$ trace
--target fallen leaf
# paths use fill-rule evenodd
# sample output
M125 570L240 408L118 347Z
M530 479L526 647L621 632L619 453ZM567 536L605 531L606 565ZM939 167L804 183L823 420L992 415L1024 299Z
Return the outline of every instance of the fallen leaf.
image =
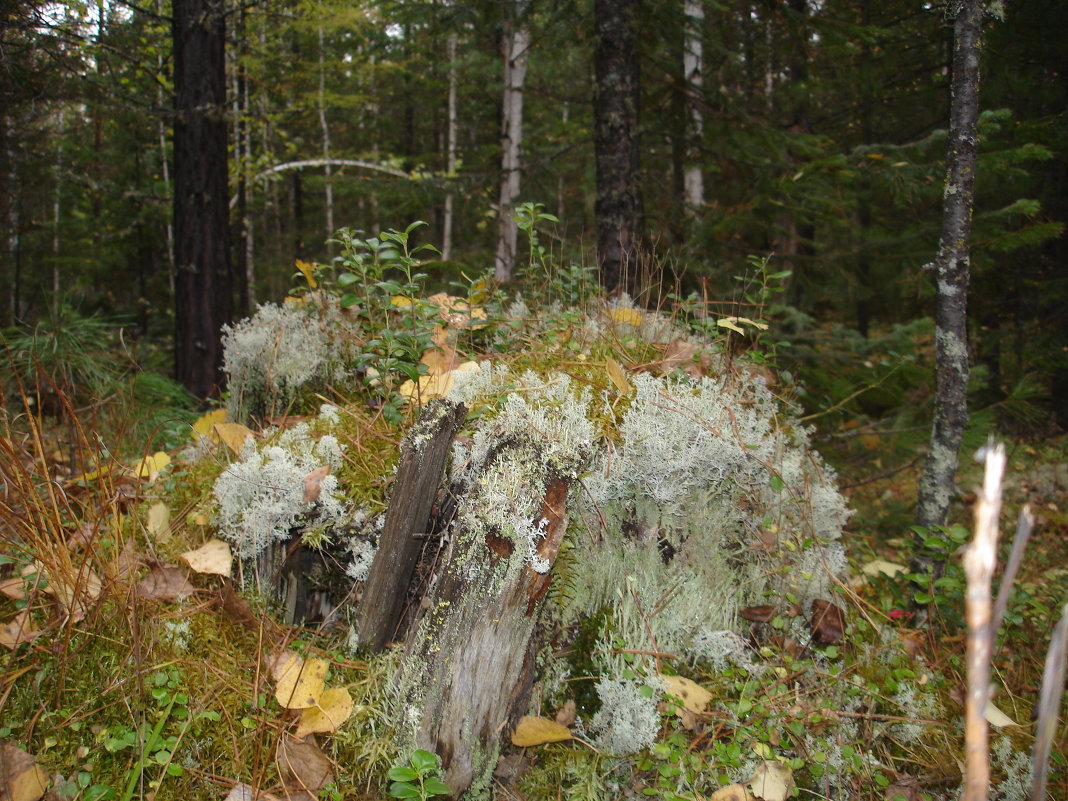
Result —
M194 593L195 589L189 582L181 569L172 565L161 565L154 568L138 585L137 595L144 600L172 601L180 600Z
M14 576L0 580L0 594L15 600L26 600L26 583L22 577Z
M459 367L460 361L454 349L447 345L443 345L426 351L419 360L428 367L428 375L444 375Z
M146 524L146 530L156 542L166 542L170 537L170 508L163 502L157 502L150 507L147 513Z
M33 756L14 745L0 742L0 798L4 801L36 801L43 796L48 786L48 773L37 764Z
M290 709L303 709L315 706L323 693L328 664L322 659L312 658L306 660L294 652L286 651L271 660L270 668L277 683L275 696L282 707Z
M1018 726L1019 724L1014 721L992 703L988 702L984 711L984 718L993 726L999 728L1004 728L1010 726Z
M698 346L684 339L678 338L673 341L666 346L665 352L660 364L661 374L667 374L682 364L690 361L698 350Z
M311 471L303 477L303 503L308 504L316 501L320 498L322 481L329 473L330 469L329 465L324 465Z
M860 568L865 575L874 577L883 574L893 578L899 574L907 572L907 568L902 565L890 562L885 560L878 559L867 562Z
M39 636L40 632L33 628L31 617L28 609L22 609L6 624L0 628L0 644L12 650L24 642L28 642ZM1 794L0 799L5 798Z
M283 784L288 791L304 791L314 796L327 784L333 781L331 762L313 741L309 742L282 736L276 753L278 765Z
M844 615L839 607L827 600L817 599L811 603L812 619L812 628L815 639L822 644L828 645L840 642L844 635L845 627Z
M447 396L454 384L454 376L459 373L476 372L480 369L477 362L471 361L462 364L454 370L444 375L422 375L417 383L407 379L397 390L402 397L418 403L423 404L432 399Z
M120 582L127 583L135 576L141 564L141 560L133 537L127 537L122 549L111 563L109 576Z
M713 695L695 682L685 677L660 675L660 679L664 682L667 693L680 699L683 705L674 707L675 714L681 718L684 728L691 731L695 729L698 721L698 717L706 708Z
M547 743L571 740L571 733L569 729L554 721L539 717L523 716L510 737L512 744L518 747L529 747Z
M251 786L241 783L237 783L223 801L281 801L278 797L269 793L263 792L257 793Z
M258 629L256 614L250 602L238 594L229 580L224 580L219 591L218 604L226 614L234 623Z
M735 323L735 318L725 318L717 320L717 326L727 328L740 334L745 334L744 330Z
M710 796L708 801L753 801L753 797L742 784L732 784L719 789Z
M574 724L577 716L577 707L576 702L572 699L568 699L557 712L555 716L555 721L559 724L568 727Z
M618 391L624 396L629 394L631 389L630 385L622 368L614 359L608 358L605 363L608 376Z
M754 796L765 801L785 801L791 795L794 785L792 770L788 765L776 761L764 760L756 769L748 784Z
M202 574L212 574L226 576L230 575L233 558L230 547L226 542L218 539L212 539L196 550L181 553L181 557L194 572Z
M149 483L153 483L158 477L158 476L171 462L170 456L161 450L152 455L144 457L135 468L134 473L141 479L147 478Z
M331 688L324 691L320 697L317 705L303 710L294 737L300 739L311 733L333 733L351 715L353 708L353 702L346 688Z
M642 314L638 310L627 308L617 307L608 312L608 317L614 321L637 327L641 325L642 321Z
M215 423L213 429L218 437L227 447L234 454L240 456L243 450L245 441L249 437L255 437L255 434L247 427L238 423Z
M315 277L315 270L317 265L299 259L295 259L295 265L298 270L303 276L307 282L310 288L314 289L318 287L318 283Z
M77 571L72 574L66 570L49 571L38 560L28 566L29 574L38 573L48 581L43 589L57 600L71 621L77 622L84 618L90 605L100 597L102 590L102 583L98 575L86 564L79 566L71 564L71 569Z
M194 440L202 438L207 438L213 442L217 436L214 432L214 425L217 423L223 423L226 419L226 409L222 408L207 413L200 417L192 426Z
M768 623L775 617L777 610L775 606L771 605L760 605L758 606L753 606L743 609L738 613L743 619L755 622Z

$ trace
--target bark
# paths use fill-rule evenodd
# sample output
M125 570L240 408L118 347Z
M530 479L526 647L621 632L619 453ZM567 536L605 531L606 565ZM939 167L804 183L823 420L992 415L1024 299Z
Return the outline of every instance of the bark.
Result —
M446 146L446 166L447 180L451 179L457 167L458 159L458 128L457 105L458 72L457 57L458 35L452 31L447 38L448 83ZM442 260L449 261L452 257L453 239L454 193L450 191L446 194L444 206Z
M959 5L954 27L954 48L952 70L952 94L941 236L936 260L925 268L933 272L937 285L936 334L936 395L933 428L920 484L916 516L917 524L927 529L945 523L952 496L961 440L968 420L967 389L969 370L967 339L967 304L973 189L978 141L977 131L982 4L976 0L966 0Z
M595 0L596 49L595 56L594 139L596 169L596 191L595 212L597 235L598 265L602 284L608 291L625 291L634 284L642 215L642 206L639 185L639 67L636 46L638 0Z
M225 56L225 10L223 0L174 0L172 22L175 100L174 143L174 213L176 274L175 291L175 355L177 379L199 398L215 393L223 384L221 326L231 321L233 305L229 247L227 131L225 117L226 87Z
M498 282L508 282L515 271L517 238L517 226L513 216L520 189L521 168L520 161L523 132L523 111L524 89L530 44L529 23L529 3L521 2L516 5L513 19L505 20L504 50L501 147L502 154L498 216L498 229L495 277Z
M322 147L325 176L325 205L326 239L330 240L335 234L333 187L332 181L331 144L329 127L326 115L325 94L325 48L323 27L318 26L318 64L319 68L318 103L318 114L322 137Z
M383 530L376 555L366 580L357 614L356 626L361 647L379 651L392 639L402 618L408 586L423 544L420 535L426 531L435 497L441 482L452 441L464 422L467 410L463 405L436 400L428 404L405 439Z
M701 169L701 143L704 127L702 103L703 79L703 65L702 28L704 20L704 10L701 0L684 0L685 30L685 42L683 56L684 85L687 93L689 126L687 141L686 166L684 172L684 196L689 212L694 213L704 202L703 173Z

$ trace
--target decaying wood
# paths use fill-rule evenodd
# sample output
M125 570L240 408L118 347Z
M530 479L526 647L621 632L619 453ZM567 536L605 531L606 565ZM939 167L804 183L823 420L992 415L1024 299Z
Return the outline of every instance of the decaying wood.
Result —
M357 611L357 628L360 646L376 650L383 648L394 634L402 614L407 589L423 543L418 535L425 532L453 439L465 420L467 411L464 405L438 399L428 403L402 444L400 460L378 550L368 575Z
M409 635L406 655L398 679L402 698L419 713L415 746L436 752L442 759L445 781L457 794L489 776L496 761L499 745L526 711L534 673L533 634L567 524L566 507L569 478L551 477L544 485L540 515L533 523L541 533L534 550L537 558L531 558L505 533L482 533L461 515L454 536L456 542L429 600L425 616Z

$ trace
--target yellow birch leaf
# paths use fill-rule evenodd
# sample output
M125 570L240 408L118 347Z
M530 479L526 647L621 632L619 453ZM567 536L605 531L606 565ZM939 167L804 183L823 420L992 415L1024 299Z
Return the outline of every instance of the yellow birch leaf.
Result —
M717 326L734 331L740 334L745 334L744 330L737 325L735 321L736 318L722 318L717 321Z
M794 785L792 770L789 766L781 762L765 760L757 768L749 782L749 787L755 797L764 801L784 801L791 796Z
M318 705L304 709L301 713L300 721L294 735L295 739L302 739L309 734L316 733L333 733L350 716L353 710L353 702L346 688L332 688L324 691L320 697Z
M250 436L255 436L254 432L242 424L234 423L215 423L213 429L220 441L224 443L230 451L239 456L242 452L245 440Z
M195 573L229 576L233 559L230 547L226 542L218 539L212 539L197 549L183 553L180 556L190 567Z
M157 541L161 542L169 539L170 533L170 511L168 505L162 502L157 502L150 507L147 514L146 524L146 528L149 534Z
M1019 724L1014 721L992 703L988 702L984 711L984 718L993 726L997 728L1004 728L1010 726L1018 726Z
M214 424L226 422L226 410L224 407L205 414L198 419L192 427L195 440L206 436L213 442L215 438L214 429Z
M565 741L571 739L571 733L568 728L554 721L539 717L523 716L511 736L512 744L518 747L528 747L548 743Z
M681 676L674 676L660 675L661 679L665 685L667 694L677 697L683 702L683 708L676 707L676 714L681 716L683 711L688 711L695 714L703 712L712 698L712 694L692 680Z
M614 308L608 312L608 316L614 321L634 326L640 326L642 322L642 314L638 310L627 308Z
M412 306L414 301L409 297L401 295L396 295L391 297L391 305L397 308L408 308Z
M745 317L732 317L731 319L737 322L744 323L760 330L768 330L768 324Z
M883 574L893 578L899 574L907 572L907 568L902 565L879 559L866 562L861 569L865 575L874 577Z
M613 358L608 358L605 363L607 372L610 379L615 386L622 395L628 395L631 389L625 373L620 365Z
M144 457L139 463L135 469L136 475L140 478L147 478L150 484L157 479L159 474L171 463L170 456L161 450L150 456Z
M291 651L285 651L273 662L272 671L277 683L275 696L282 707L292 709L303 709L316 706L323 692L328 665L325 661L314 658L305 660L299 655Z
M753 797L741 784L733 784L721 788L714 793L709 797L708 801L753 801Z
M12 744L0 742L0 798L4 801L36 801L42 797L48 788L49 781L47 772L37 764L33 756Z
M318 283L315 277L315 269L316 265L306 262L300 259L295 259L296 268L298 269L312 289L317 288Z

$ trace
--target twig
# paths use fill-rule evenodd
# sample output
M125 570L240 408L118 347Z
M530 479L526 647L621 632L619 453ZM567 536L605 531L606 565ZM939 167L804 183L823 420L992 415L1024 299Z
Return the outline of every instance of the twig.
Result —
M1051 747L1056 731L1065 677L1066 655L1068 648L1068 603L1062 608L1062 616L1053 633L1046 660L1038 710L1039 710L1032 762L1032 801L1044 801Z
M1010 592L1020 565L1024 551L1029 540L1033 528L1034 518L1028 504L1020 510L1017 528L1008 562L1002 577L994 608L992 628L995 634L999 630L1006 611Z

